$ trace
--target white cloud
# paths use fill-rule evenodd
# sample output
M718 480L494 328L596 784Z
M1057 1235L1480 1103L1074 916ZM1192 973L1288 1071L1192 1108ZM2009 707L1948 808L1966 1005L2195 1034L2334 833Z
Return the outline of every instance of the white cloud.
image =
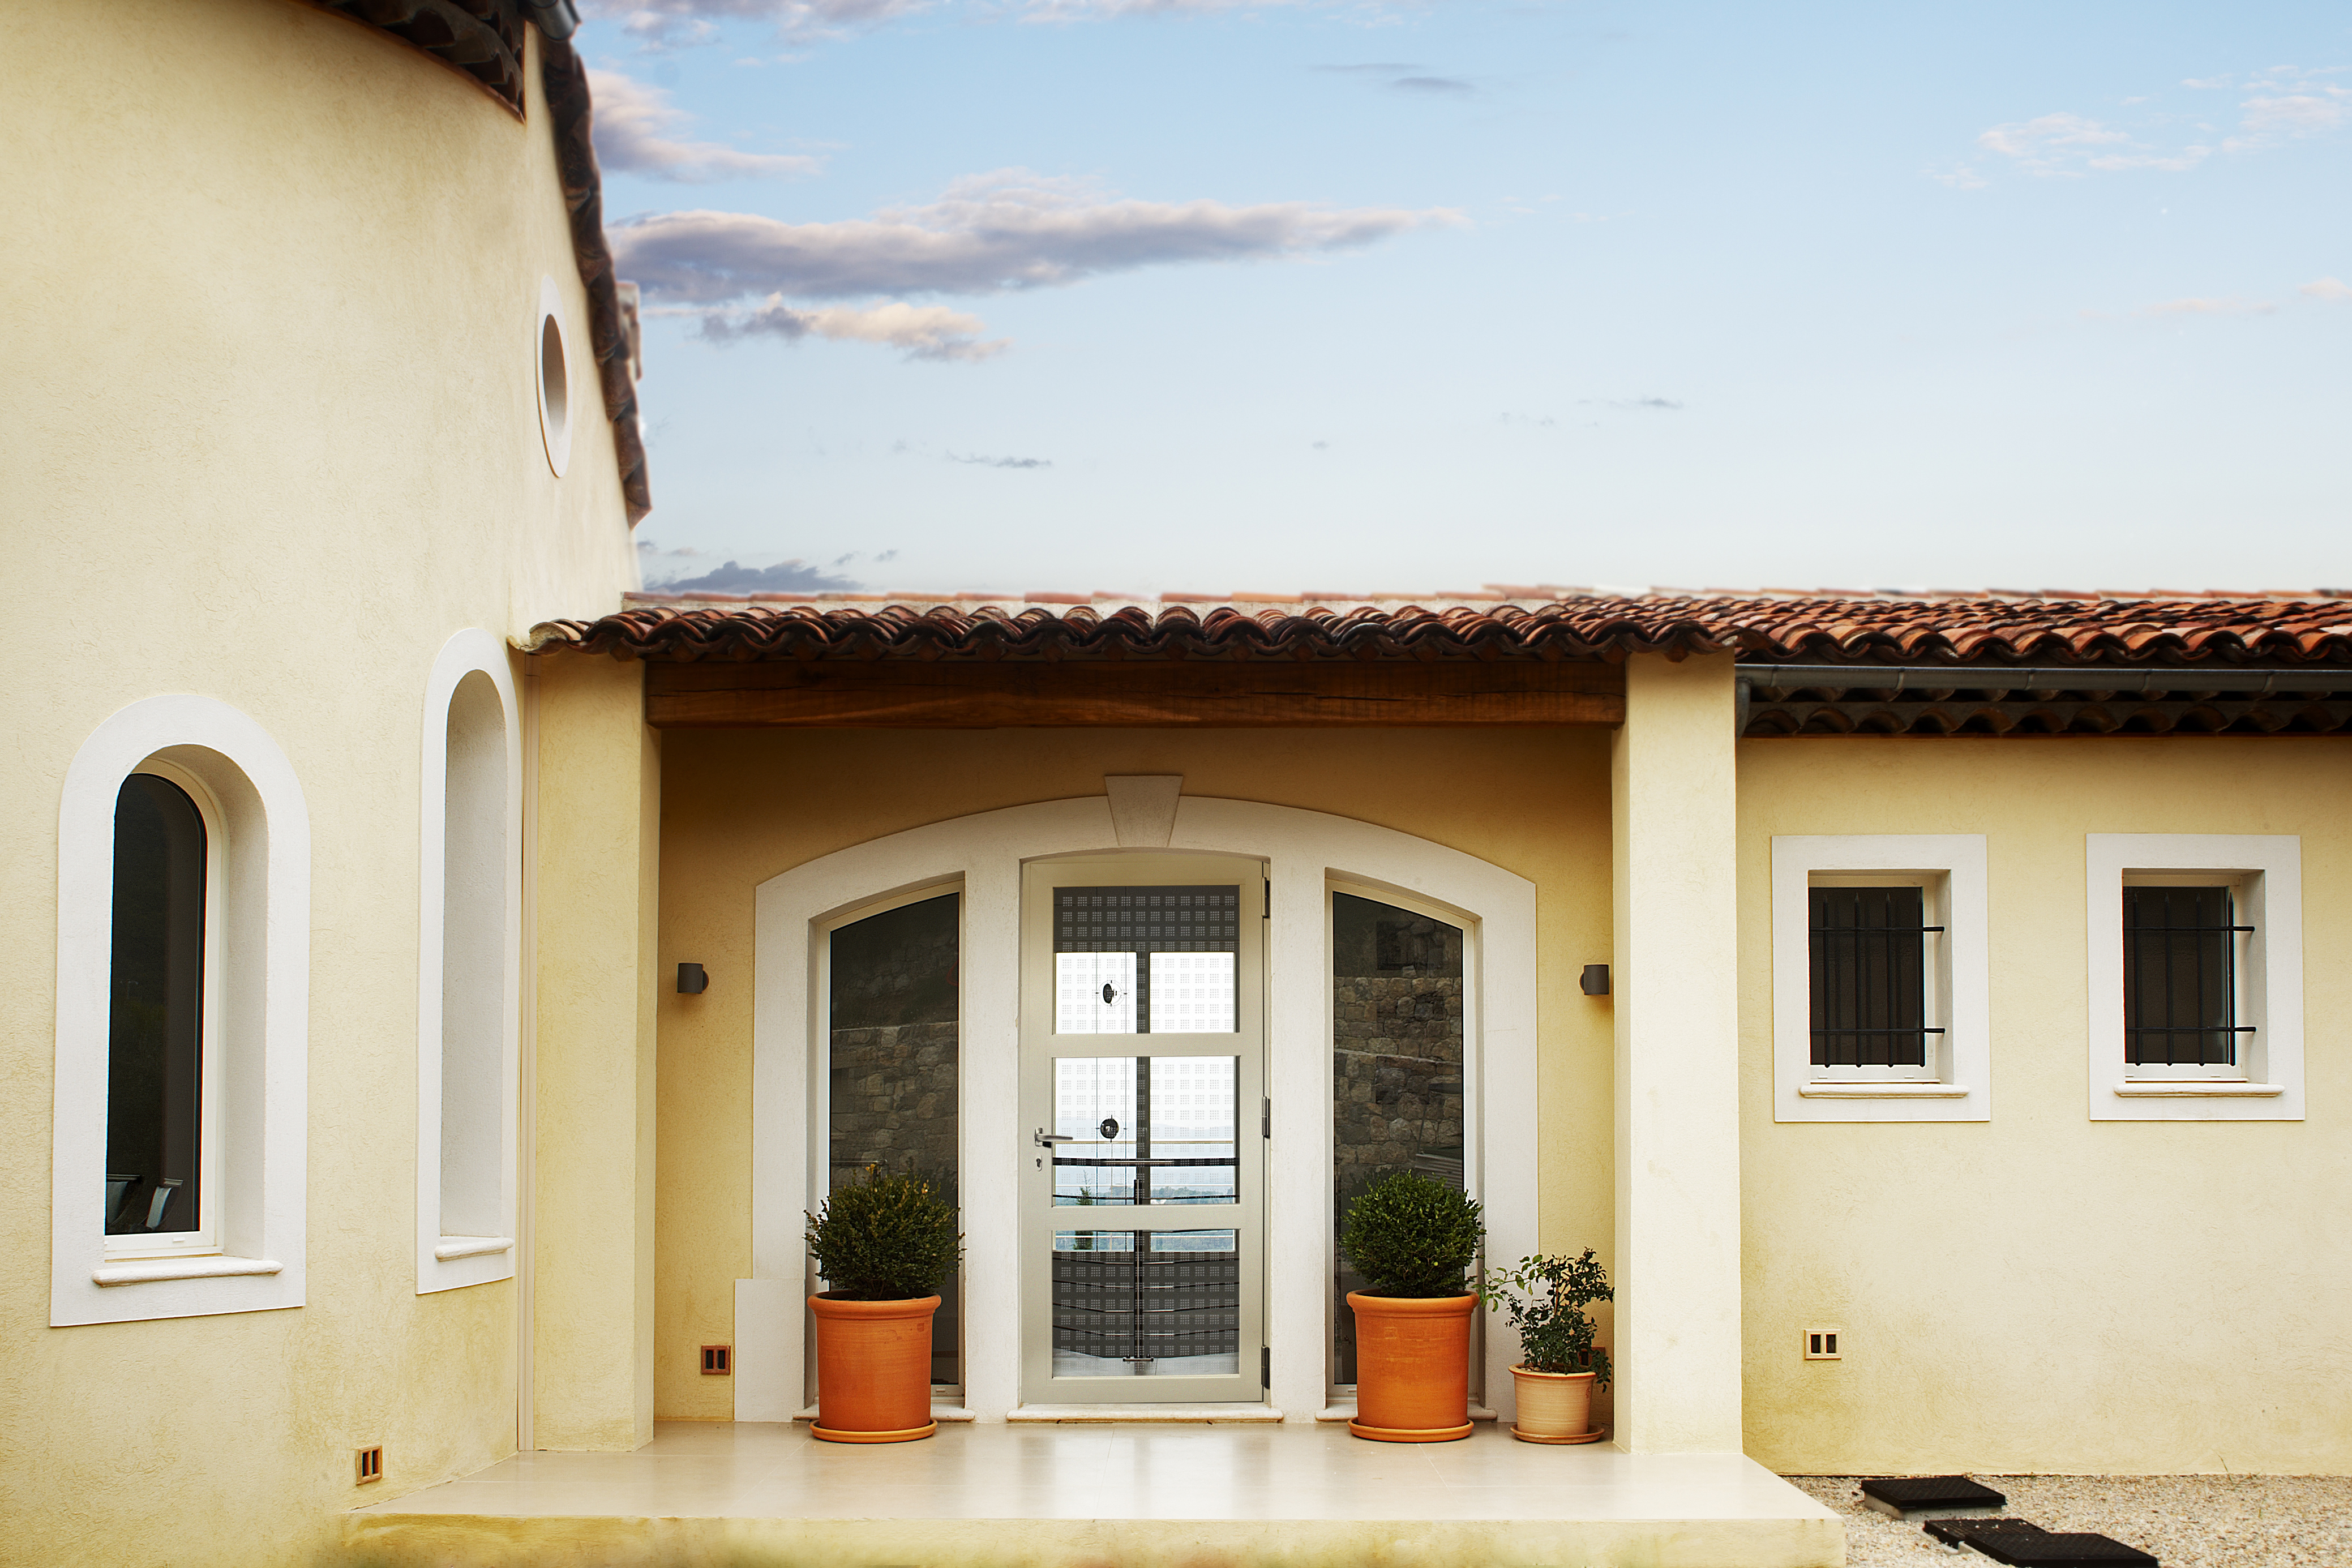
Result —
M838 35L869 27L929 9L930 0L590 0L582 8L593 15L614 18L646 47L656 49L718 42L722 21L765 22L786 37L805 38Z
M2100 174L2137 171L2183 173L2198 168L2218 153L2242 155L2352 126L2352 88L2329 79L2344 68L2317 70L2280 66L2248 75L2190 79L2179 85L2193 91L2227 91L2240 95L2236 132L2221 138L2215 124L2197 122L2205 111L2142 108L2130 129L2066 110L1993 126L1977 137L1978 147L2018 172L2042 177L2077 178ZM1929 176L1959 189L1976 188L1986 183L1980 168L1966 163L1927 171ZM2120 108L2150 104L2148 94L2121 100Z
M607 172L623 172L680 183L700 183L727 178L815 174L823 162L809 156L747 153L715 143L672 139L665 132L684 123L690 117L669 103L667 93L616 72L591 68L588 73L593 106L593 131L599 163Z
M2174 300L2141 308L2135 314L2141 317L2158 318L2190 316L2236 316L2266 315L2275 311L2276 306L2271 302L2192 297Z
M870 218L800 225L749 214L694 210L656 215L615 226L609 232L619 270L666 300L713 304L772 294L802 299L837 299L932 293L973 295L1069 284L1097 275L1167 264L1296 258L1355 248L1412 230L1462 222L1448 209L1331 208L1298 202L1235 206L1210 200L1163 203L1118 198L1077 183L1009 170L957 181L938 201L919 207L886 210Z
M2301 285L2298 291L2307 297L2329 302L2352 302L2352 286L2331 276Z
M759 305L746 310L664 311L701 315L703 335L722 343L753 336L774 336L793 342L807 336L881 344L902 349L913 359L974 361L991 357L1009 347L1009 340L979 341L986 326L979 318L940 306L916 306L896 301L870 308L832 307L797 310L772 295Z
M2052 159L2083 148L2129 144L2129 134L2073 113L2060 112L1991 128L1979 135L1978 143L1987 150L2028 162Z
M2310 71L2281 67L2251 79L2242 85L2247 95L2242 101L2239 132L2222 143L2231 152L2260 151L2291 141L2317 136L2352 123L2352 88L2323 79L2336 70Z

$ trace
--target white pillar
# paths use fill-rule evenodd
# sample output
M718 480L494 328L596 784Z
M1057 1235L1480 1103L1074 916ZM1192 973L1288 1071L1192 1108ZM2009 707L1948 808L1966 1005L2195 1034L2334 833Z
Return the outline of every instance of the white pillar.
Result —
M1739 1452L1742 1441L1736 884L1736 798L1733 660L1727 655L1675 661L1642 655L1628 660L1625 720L1612 748L1616 1223L1614 1340L1616 1445L1633 1453Z

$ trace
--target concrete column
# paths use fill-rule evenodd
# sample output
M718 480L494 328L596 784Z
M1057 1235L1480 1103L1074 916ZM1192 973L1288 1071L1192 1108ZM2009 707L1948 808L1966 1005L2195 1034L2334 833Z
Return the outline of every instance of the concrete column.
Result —
M1733 658L1724 655L1671 662L1658 655L1628 660L1626 715L1612 753L1616 1176L1615 1442L1631 1453L1734 1453L1742 1449L1740 1219L1736 966L1736 801Z
M539 662L536 995L532 1331L533 1439L537 1448L629 1451L652 1437L653 1394L656 928L660 788L658 737L643 724L642 664L561 654Z

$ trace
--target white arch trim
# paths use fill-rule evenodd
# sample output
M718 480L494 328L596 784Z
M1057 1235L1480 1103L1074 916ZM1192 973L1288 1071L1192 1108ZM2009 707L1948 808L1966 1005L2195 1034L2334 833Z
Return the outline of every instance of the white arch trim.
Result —
M440 649L428 676L423 712L420 784L417 1110L415 1241L418 1295L514 1277L519 1107L522 779L520 710L509 650L501 639L478 627L456 632ZM479 672L493 684L500 705L506 755L505 887L499 1105L480 1107L483 1116L495 1118L500 1139L499 1212L506 1221L497 1236L450 1236L441 1231L446 857L449 710L457 688L468 675Z
M53 1160L52 1326L138 1321L300 1307L305 1300L308 979L310 911L310 833L306 803L291 763L252 718L213 698L176 694L145 699L112 714L84 742L67 771L60 802ZM173 763L205 782L226 817L220 923L205 939L222 944L219 1001L223 1211L218 1255L110 1262L105 1250L104 1212L115 804L123 779L152 757Z
M1016 1249L988 1238L1012 1235L1021 1149L1016 1088L1020 877L1024 860L1118 848L1108 796L1038 803L928 825L835 852L770 879L756 889L752 1189L753 1279L737 1282L736 1418L788 1421L803 1405L805 1255L803 1217L818 1193L810 1135L818 1005L813 981L811 932L829 916L898 889L961 880L964 895L961 1018L966 1405L979 1421L1003 1420L1019 1403L1020 1273ZM1488 1228L1488 1257L1511 1260L1536 1250L1536 887L1526 879L1444 846L1353 819L1244 800L1181 798L1168 848L1252 855L1268 861L1274 904L1269 952L1269 1080L1274 1106L1266 1219L1270 1403L1289 1420L1310 1422L1324 1406L1330 1290L1330 955L1326 889L1334 880L1373 890L1384 887L1461 913L1475 956L1468 1132ZM1509 1418L1514 1347L1505 1331L1488 1333L1485 1372L1488 1403Z

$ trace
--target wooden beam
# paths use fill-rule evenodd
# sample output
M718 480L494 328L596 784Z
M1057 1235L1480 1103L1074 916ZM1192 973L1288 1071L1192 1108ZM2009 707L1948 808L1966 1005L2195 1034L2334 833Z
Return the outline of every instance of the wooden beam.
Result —
M646 682L647 723L659 728L846 727L982 729L1024 727L1239 727L1615 725L1624 717L1622 668L1601 662L1295 663L926 661L651 662Z

